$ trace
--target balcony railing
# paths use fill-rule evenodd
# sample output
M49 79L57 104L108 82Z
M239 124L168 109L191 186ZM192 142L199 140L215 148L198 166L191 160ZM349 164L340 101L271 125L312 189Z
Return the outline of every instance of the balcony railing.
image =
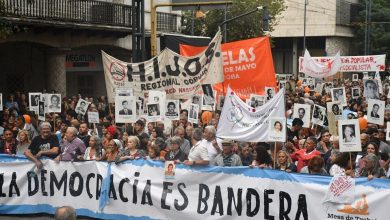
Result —
M0 0L0 17L4 17L26 19L37 20L43 22L51 22L55 21L82 24L89 24L115 26L131 28L131 5L118 4L93 0ZM158 30L168 32L176 32L178 15L168 13L158 12L157 15Z
M131 27L131 5L126 5L90 0L0 0L0 16L33 19L37 19L45 21L56 21L78 23L93 24L117 26Z

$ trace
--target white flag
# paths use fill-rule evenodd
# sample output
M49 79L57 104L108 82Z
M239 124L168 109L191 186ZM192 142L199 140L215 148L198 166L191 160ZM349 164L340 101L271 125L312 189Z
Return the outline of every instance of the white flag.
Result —
M303 70L302 72L309 76L316 78L322 78L334 75L335 74L340 70L341 65L341 61L340 52L337 53L334 58L331 59L323 63L324 62L318 62L310 56L308 50L305 50L303 65Z
M217 135L218 137L232 139L237 141L256 142L264 142L268 141L269 126L270 118L280 117L283 118L285 117L284 89L280 90L274 97L261 107L253 108L245 103L228 87L223 108L221 114L218 126Z

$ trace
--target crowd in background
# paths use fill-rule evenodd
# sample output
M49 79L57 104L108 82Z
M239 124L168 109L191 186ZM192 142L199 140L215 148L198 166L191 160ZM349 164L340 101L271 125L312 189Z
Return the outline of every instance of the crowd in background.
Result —
M211 119L206 122L200 116L197 124L188 122L188 110L181 110L180 120L172 121L172 127L168 129L163 122L149 122L144 118L140 118L133 124L123 124L115 123L113 106L110 106L105 97L94 98L90 97L81 97L91 103L87 111L99 112L100 124L89 124L87 115L76 114L75 110L77 102L81 95L62 98L61 113L52 113L46 114L46 121L39 123L35 114L28 110L29 103L26 94L19 92L8 95L5 100L0 120L3 130L0 142L0 153L14 155L24 155L35 163L38 168L43 168L42 157L49 157L56 161L98 160L119 163L128 160L141 159L158 160L162 161L171 160L190 166L201 166L205 165L220 166L248 166L252 168L275 169L284 171L333 176L337 174L372 178L385 178L389 177L390 146L386 140L386 122L390 120L390 100L387 96L388 88L384 85L384 90L379 99L386 102L385 121L384 125L369 124L361 130L360 136L362 151L353 154L339 151L339 137L330 133L325 119L324 126L312 126L303 129L303 121L298 118L292 119L294 103L325 106L332 99L329 93L323 89L317 92L307 87L303 86L301 81L291 78L285 82L286 116L292 122L287 129L287 142L279 144L261 142L257 143L243 142L217 138L216 134L220 113L213 110ZM363 80L356 81L340 79L332 80L334 88L345 87L347 102L346 109L357 113L357 117L364 117L367 113L367 100L362 96L352 99L352 88L360 87L363 91Z

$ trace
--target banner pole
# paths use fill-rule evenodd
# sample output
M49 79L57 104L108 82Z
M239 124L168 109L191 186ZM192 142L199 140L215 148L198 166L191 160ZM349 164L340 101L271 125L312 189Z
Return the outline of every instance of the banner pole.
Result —
M349 152L350 162L350 164L352 172L354 172L353 165L351 152ZM352 175L352 174L351 173L351 175Z
M276 142L274 142L274 158L273 167L275 170L276 166Z

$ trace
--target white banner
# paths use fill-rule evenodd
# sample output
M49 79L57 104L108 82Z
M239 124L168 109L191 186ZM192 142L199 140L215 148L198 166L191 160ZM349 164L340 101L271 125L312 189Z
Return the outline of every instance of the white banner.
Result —
M376 179L369 181L365 178L356 178L356 188L353 202L349 204L340 204L330 203L325 211L322 201L328 191L331 178L327 176L294 174L267 169L253 169L246 167L227 168L223 167L195 167L189 168L181 164L176 164L175 179L165 179L164 162L141 160L137 160L127 163L118 165L92 161L84 162L62 162L58 163L51 160L43 160L44 168L40 171L34 170L36 164L20 158L16 161L10 157L0 156L1 171L0 178L0 214L11 214L54 213L56 207L71 205L76 209L77 214L102 219L195 219L298 219L302 220L323 219L387 219L390 200L390 180Z
M385 67L386 55L369 55L367 56L341 56L341 66L339 70L341 72L374 72L378 70L381 71L385 71ZM332 58L330 57L313 57L311 58L318 62L324 64L328 63ZM304 68L304 57L300 57L299 60L299 72L303 72Z
M324 78L336 74L339 70L341 66L341 61L339 52L331 59L324 63L319 62L312 58L309 53L308 50L305 50L303 65L303 69L302 72L309 76L316 78Z
M284 89L281 89L275 96L262 106L258 107L251 107L245 103L228 87L224 104L219 121L217 133L217 137L232 139L237 141L256 142L264 142L268 141L270 117L285 117Z
M111 103L114 101L115 88L121 87L132 88L136 96L143 96L144 93L150 90L155 90L166 91L169 98L178 99L188 99L199 90L201 90L200 84L214 84L223 82L223 75L221 47L221 41L222 37L219 31L211 42L206 50L196 56L190 57L183 57L167 48L162 51L159 55L147 61L139 63L128 63L117 59L109 55L102 51L102 55L105 77L108 98Z

